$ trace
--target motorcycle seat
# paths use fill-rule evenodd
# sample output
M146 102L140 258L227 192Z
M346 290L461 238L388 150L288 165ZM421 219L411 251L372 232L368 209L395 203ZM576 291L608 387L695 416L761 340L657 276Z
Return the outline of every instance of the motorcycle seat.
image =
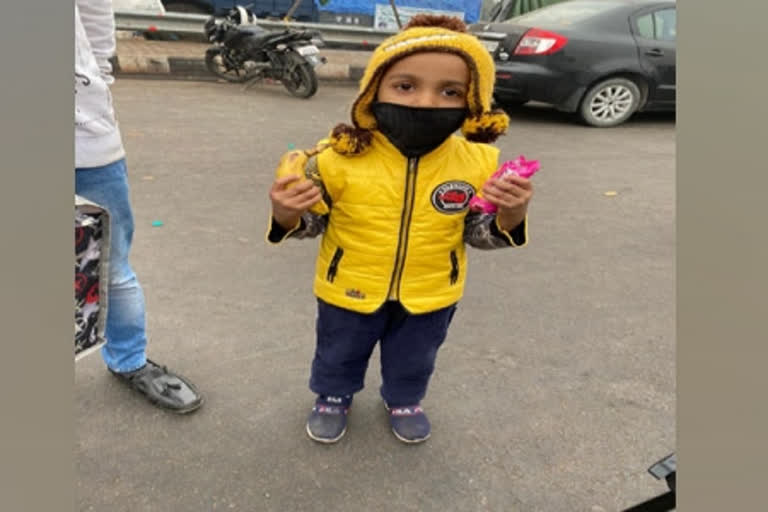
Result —
M259 28L253 29L247 28L249 29L241 29L241 34L253 37L252 42L255 46L260 47L264 45L274 34L272 32Z

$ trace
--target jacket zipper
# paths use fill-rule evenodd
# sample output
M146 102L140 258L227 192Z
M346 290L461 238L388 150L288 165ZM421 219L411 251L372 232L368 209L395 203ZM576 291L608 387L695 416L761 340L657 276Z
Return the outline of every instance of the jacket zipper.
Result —
M398 241L397 252L394 269L392 275L388 295L389 298L399 300L399 291L407 249L409 229L414 206L415 189L418 163L418 158L409 158L406 176L404 199Z
M455 250L452 250L450 254L452 268L450 276L450 284L453 285L457 282L459 275L458 259Z
M344 252L342 248L338 247L335 252L333 256L330 264L328 269L326 277L329 282L333 282L335 278L337 271L338 265L342 257Z

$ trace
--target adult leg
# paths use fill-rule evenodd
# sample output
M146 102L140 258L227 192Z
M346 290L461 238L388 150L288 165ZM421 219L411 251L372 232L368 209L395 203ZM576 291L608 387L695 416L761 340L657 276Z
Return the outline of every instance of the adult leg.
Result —
M202 405L203 399L191 382L146 358L147 343L144 294L129 261L129 257L134 228L125 160L121 159L105 166L96 168L75 169L75 193L106 208L110 214L110 246L108 308L105 345L102 349L102 356L109 370L115 375L148 398L152 403L179 413L191 412Z

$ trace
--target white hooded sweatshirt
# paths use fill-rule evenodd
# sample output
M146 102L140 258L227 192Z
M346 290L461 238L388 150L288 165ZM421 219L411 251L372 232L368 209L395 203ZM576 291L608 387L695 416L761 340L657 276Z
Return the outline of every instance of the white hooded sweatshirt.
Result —
M125 156L120 131L115 117L109 85L113 83L112 68L109 59L115 54L115 25L113 9L111 0L76 0L75 5L75 168L99 167L115 162Z

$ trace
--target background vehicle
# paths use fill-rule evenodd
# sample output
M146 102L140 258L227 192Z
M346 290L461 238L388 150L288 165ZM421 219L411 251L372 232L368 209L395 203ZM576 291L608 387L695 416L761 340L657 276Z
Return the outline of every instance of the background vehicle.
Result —
M559 3L566 0L486 0L482 5L480 21L503 21L552 4Z
M309 98L316 93L318 86L318 79L314 68L325 62L325 58L319 56L319 50L316 44L323 42L320 33L315 31L287 29L273 32L264 29L255 24L256 18L247 8L236 6L222 20L211 16L204 25L204 32L207 38L214 46L207 49L205 57L206 68L212 73L231 82L254 82L261 79L268 78L279 80L292 95L302 98Z
M226 16L230 9L237 5L237 0L161 0L167 11L214 15L215 16ZM293 5L294 0L253 0L251 9L258 18L275 18L282 19ZM303 0L292 16L295 20L306 22L314 22L318 20L318 13L314 0Z
M502 106L520 105L531 100L550 104L563 111L576 113L589 125L600 127L615 126L624 122L637 111L674 110L676 102L676 0L567 0L505 21L471 25L470 30L484 40L495 59L497 68L496 101Z

